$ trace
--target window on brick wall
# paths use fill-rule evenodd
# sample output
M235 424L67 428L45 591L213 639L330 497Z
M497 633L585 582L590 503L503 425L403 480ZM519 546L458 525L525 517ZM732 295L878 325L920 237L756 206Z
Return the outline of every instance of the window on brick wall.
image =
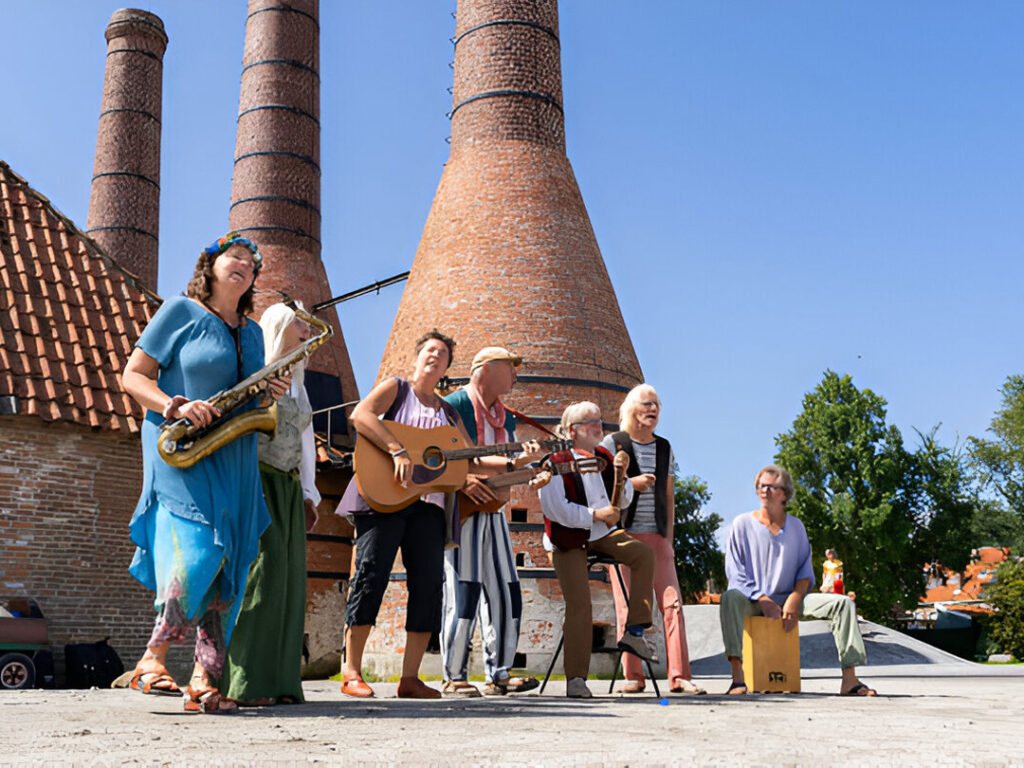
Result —
M317 411L339 405L344 402L340 381L337 376L315 371L305 371L305 385L313 411ZM348 436L347 420L343 411L339 409L330 420L331 433L330 438L330 445L346 442ZM326 414L318 414L313 420L314 430L325 435L328 427L328 418Z
M592 651L606 651L610 649L606 642L606 631L608 627L604 625L594 624L592 627Z
M528 510L523 507L512 507L510 512L511 518L511 522L516 523L526 523Z

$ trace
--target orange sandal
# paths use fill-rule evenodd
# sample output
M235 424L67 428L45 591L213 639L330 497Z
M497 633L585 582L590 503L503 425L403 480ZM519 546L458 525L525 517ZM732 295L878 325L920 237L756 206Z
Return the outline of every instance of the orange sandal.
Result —
M341 688L341 692L346 695L359 698L370 698L375 696L374 691L365 682L359 674L351 674L345 673Z
M174 696L181 696L182 692L165 667L159 667L148 670L142 670L137 667L133 672L127 687L144 694Z
M223 696L216 688L208 687L194 688L190 685L184 690L188 697L184 704L184 711L192 713L219 714L233 713L239 709L235 701Z

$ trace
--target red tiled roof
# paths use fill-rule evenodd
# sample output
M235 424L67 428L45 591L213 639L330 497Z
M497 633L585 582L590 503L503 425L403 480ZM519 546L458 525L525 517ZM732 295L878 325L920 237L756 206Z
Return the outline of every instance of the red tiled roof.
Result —
M1010 549L998 547L980 547L978 551L980 562L988 564L997 564L1003 562L1007 557Z
M35 415L47 421L67 421L102 429L138 431L144 411L125 393L119 376L137 338L160 304L160 299L121 267L6 164L0 161L0 386L0 414Z
M923 602L929 603L940 602L974 600L980 599L983 587L994 579L996 569L993 564L997 564L1006 558L1008 550L992 547L978 549L980 560L968 564L962 574L936 564L942 571L947 580L946 584L932 587L926 590ZM925 571L930 572L933 566L926 563Z
M955 595L953 593L958 587L947 585L942 585L927 590L924 598L924 602L941 602L952 601L962 599L959 594Z

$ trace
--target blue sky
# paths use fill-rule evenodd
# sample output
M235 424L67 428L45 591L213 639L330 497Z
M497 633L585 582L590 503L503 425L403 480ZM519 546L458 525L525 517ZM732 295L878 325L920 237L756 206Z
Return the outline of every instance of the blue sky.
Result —
M661 432L672 440L683 474L697 473L711 485L711 509L727 519L754 507L753 474L774 455L774 436L790 427L806 394L830 367L888 399L890 418L913 446L914 432L942 422L939 439L949 444L986 430L1007 374L1022 372L1018 352L1024 198L1023 4L1016 2L798 2L561 0L560 19L567 149L644 372L665 401ZM454 0L321 0L323 255L332 288L337 295L409 268L448 152L448 145ZM181 292L198 249L226 229L246 8L243 0L153 0L139 5L163 18L170 40L164 63L160 294ZM0 157L83 228L86 220L105 57L104 27L118 4L91 0L35 0L0 4L5 60ZM372 384L401 293L400 285L338 307L359 385L364 394Z

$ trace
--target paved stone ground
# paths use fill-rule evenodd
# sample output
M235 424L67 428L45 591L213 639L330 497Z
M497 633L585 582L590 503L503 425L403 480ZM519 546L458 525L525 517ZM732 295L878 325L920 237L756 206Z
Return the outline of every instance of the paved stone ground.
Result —
M543 697L533 693L496 699L420 702L394 699L394 684L375 684L379 699L349 700L329 681L306 683L308 702L304 705L247 710L228 716L184 715L180 699L144 695L124 690L3 692L0 696L0 766L126 765L193 766L415 765L646 766L669 765L1024 765L1024 667L983 668L985 676L927 676L868 678L882 695L874 699L837 697L838 676L805 678L802 693L725 697L726 678L701 678L711 695L670 697L601 695L590 701L566 700L562 682L552 682ZM595 693L607 691L607 681L590 681Z
M1024 667L972 664L878 625L861 623L870 662L858 672L882 694L875 698L840 698L835 645L823 621L801 624L802 694L725 696L728 678L714 606L687 606L686 621L695 678L712 693L706 696L608 695L608 680L590 680L594 700L566 700L563 681L551 681L544 695L421 702L394 699L395 684L373 684L379 698L359 701L340 695L337 682L306 682L307 704L248 710L225 716L185 715L179 698L148 696L125 690L0 692L0 766L303 766L307 765L534 766L787 765L1024 766Z

